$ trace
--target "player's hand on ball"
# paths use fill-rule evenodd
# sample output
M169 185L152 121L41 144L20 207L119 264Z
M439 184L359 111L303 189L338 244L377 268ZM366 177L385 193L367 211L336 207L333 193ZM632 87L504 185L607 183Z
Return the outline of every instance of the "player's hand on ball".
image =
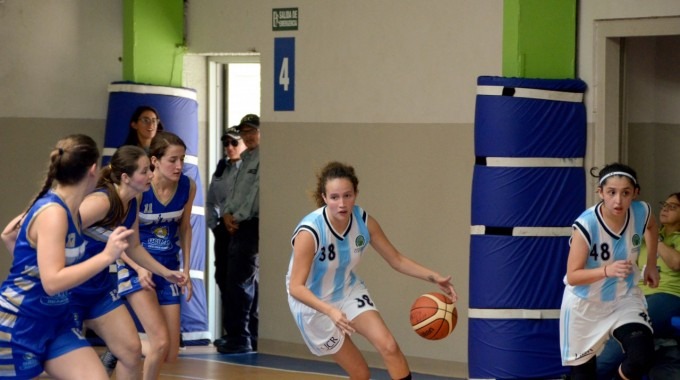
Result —
M441 290L454 304L457 300L457 294L451 282L452 276L448 276L446 277L441 277L438 279L436 281L438 285Z
M347 318L345 314L338 309L337 308L333 308L328 315L335 324L344 334L351 335L355 330L351 325L351 321Z

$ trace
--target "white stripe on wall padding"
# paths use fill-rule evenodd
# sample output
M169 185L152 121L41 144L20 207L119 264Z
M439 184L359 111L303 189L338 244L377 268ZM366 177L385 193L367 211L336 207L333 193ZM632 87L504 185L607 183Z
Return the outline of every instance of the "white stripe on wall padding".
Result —
M512 236L543 236L548 237L571 236L572 231L572 227L514 227Z
M190 278L193 279L204 281L204 271L191 269L190 272Z
M196 156L190 155L186 155L184 161L184 163L192 164L197 166L198 164L198 157Z
M192 215L196 215L203 216L205 215L205 208L202 206L192 205Z
M141 94L151 94L164 95L187 98L193 100L197 100L197 92L187 89L170 87L133 84L109 84L108 89L109 92L127 92Z
M105 147L102 151L102 156L110 157L114 154L117 149L115 148L109 148Z
M468 318L491 319L559 319L560 315L560 309L474 309L472 308L468 310Z
M571 236L572 231L572 227L512 227L512 236L517 236L528 237L532 236L539 237L558 237L562 236L566 237ZM470 235L486 235L486 226L480 225L472 225L470 228Z
M583 167L583 158L570 158L530 157L526 158L512 157L486 157L486 166L493 167Z
M582 102L584 94L582 93L565 92L537 89L513 87L514 91L512 97L536 99L556 101L573 102ZM503 96L504 86L495 86L481 85L477 87L477 95Z

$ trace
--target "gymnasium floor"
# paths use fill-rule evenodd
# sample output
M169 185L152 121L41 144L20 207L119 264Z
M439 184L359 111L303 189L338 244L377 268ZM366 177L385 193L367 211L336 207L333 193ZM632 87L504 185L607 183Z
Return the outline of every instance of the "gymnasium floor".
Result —
M277 356L263 353L232 355L224 355L217 353L213 346L204 346L200 347L188 347L180 353L180 359L177 363L164 365L160 380L178 380L182 379L201 380L216 380L220 379L239 380L253 379L274 380L296 380L331 379L346 378L341 370L336 364L327 362ZM448 377L414 373L413 380L462 380L462 378ZM385 370L379 369L372 369L372 379L379 380L389 380L390 378Z

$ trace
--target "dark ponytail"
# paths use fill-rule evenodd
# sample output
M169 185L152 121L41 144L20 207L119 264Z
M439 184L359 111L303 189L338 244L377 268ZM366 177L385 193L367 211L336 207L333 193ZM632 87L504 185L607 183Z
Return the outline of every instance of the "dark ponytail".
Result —
M25 211L26 212L42 197L52 188L55 182L64 185L76 185L84 178L91 167L99 161L99 151L96 143L91 137L81 134L76 134L65 137L59 140L51 152L49 163L45 180L41 189L29 204ZM21 225L21 220L12 228L16 229Z

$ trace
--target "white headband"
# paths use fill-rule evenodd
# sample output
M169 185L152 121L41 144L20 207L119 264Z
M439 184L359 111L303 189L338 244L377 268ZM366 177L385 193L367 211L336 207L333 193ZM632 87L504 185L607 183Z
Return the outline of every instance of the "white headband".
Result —
M637 182L635 178L630 174L626 172L618 171L614 172L612 172L605 175L600 179L599 184L601 186L603 185L604 181L608 178L612 176L618 175L619 176L623 176L627 177L631 179L634 185L637 185Z

